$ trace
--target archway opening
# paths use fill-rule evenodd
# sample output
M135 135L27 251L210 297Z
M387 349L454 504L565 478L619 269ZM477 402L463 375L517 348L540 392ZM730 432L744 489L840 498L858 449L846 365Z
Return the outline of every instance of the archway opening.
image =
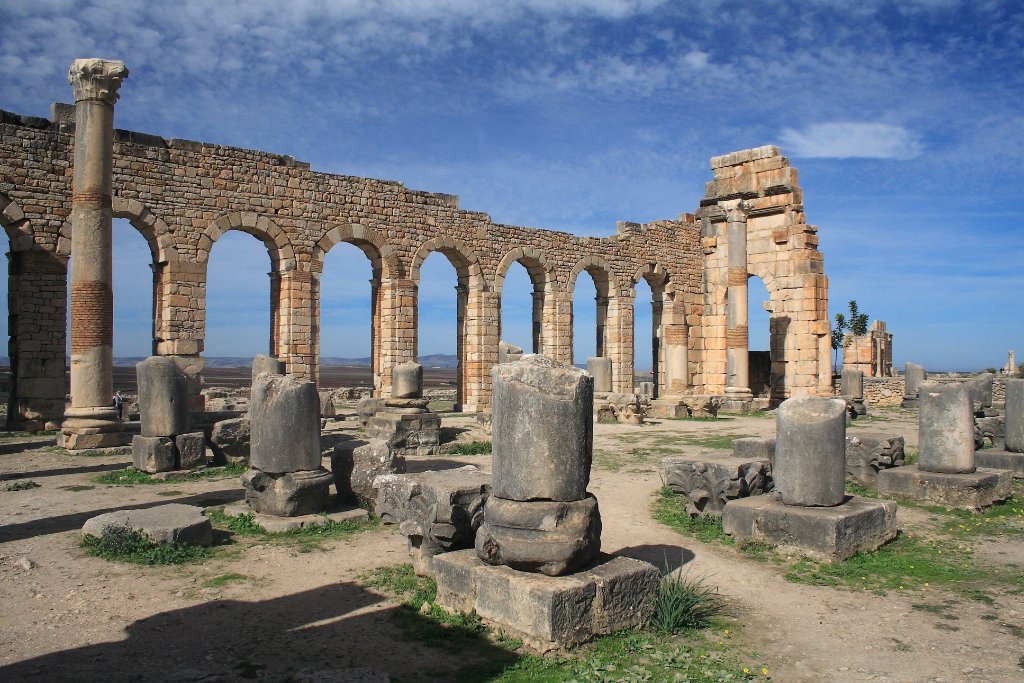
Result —
M127 219L114 217L112 224L113 292L113 384L115 391L135 393L135 363L155 353L154 342L154 314L155 308L154 291L154 255L146 239Z
M773 386L776 382L773 376L773 359L781 356L775 352L773 341L773 320L770 295L761 277L751 275L748 279L748 309L747 324L748 328L749 388L754 398L771 398L773 391Z
M427 256L419 270L416 323L417 327L417 362L424 367L424 383L446 391L437 394L437 398L445 403L451 402L452 409L461 409L464 392L462 377L462 360L465 332L465 312L468 289L466 283L460 281L456 267L445 254L435 251Z
M333 247L325 256L320 282L319 343L319 384L325 388L355 387L366 388L374 386L374 374L379 371L375 366L376 358L373 301L375 284L379 287L380 273L375 271L371 259L356 244L342 243Z
M655 299L656 293L644 277L636 283L634 290L635 294L633 302L634 307L633 316L634 324L633 345L634 371L633 386L635 391L639 391L642 383L650 383L655 388L646 393L653 398L658 395L660 340L660 299Z
M275 278L267 246L255 236L240 231L232 230L225 233L213 244L207 265L204 352L207 375L216 374L216 367L249 367L253 356L260 354L274 354L273 343L272 317L274 289L272 283ZM238 380L248 386L249 376L242 376Z
M538 302L538 297L543 297L543 290L538 291L526 267L518 261L510 265L502 284L500 306L500 340L518 347L527 353L540 353L541 324L538 307L542 305L542 300Z
M573 290L572 323L572 337L573 363L579 367L586 368L589 357L605 354L603 330L598 328L598 307L600 303L597 286L592 274L584 269L577 277L575 283L571 283Z

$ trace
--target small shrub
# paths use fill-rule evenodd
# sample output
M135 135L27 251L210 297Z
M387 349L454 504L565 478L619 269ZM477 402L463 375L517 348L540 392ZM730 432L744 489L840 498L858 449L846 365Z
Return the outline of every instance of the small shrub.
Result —
M6 491L11 492L28 490L40 487L39 484L31 480L24 481L16 482L7 485L4 489Z
M690 577L680 571L663 576L656 601L656 608L650 625L659 632L670 634L683 630L702 628L709 625L714 618L720 616L724 612L725 604L716 587L708 585L703 577Z
M179 543L157 544L140 532L125 526L111 526L105 528L100 537L88 535L83 538L81 545L89 555L107 559L145 565L163 565L180 564L200 561L209 557L212 552L210 548Z
M152 484L163 483L163 480L156 479L141 470L131 467L121 470L116 470L100 474L93 478L96 483L114 485L126 486L144 484Z
M452 455L477 455L490 454L492 451L492 443L488 441L474 441L465 443L456 443L451 445L446 449L446 453Z

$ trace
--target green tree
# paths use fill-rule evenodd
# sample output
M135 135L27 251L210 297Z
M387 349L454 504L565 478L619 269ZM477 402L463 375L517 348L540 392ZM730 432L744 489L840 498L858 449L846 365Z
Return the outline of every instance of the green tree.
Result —
M846 345L846 338L847 330L851 335L859 336L867 333L868 325L868 315L860 312L856 300L850 300L848 304L849 310L849 319L842 313L836 313L835 318L835 325L831 332L831 345L834 352L834 371L838 371L838 350Z

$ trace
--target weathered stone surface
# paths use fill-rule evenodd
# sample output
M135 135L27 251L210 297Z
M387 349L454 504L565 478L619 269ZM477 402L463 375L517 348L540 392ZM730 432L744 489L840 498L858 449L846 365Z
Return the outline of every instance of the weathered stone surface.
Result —
M250 417L242 417L225 420L214 423L211 430L210 446L214 456L214 464L221 465L231 462L237 462L248 463L250 452Z
M605 402L602 402L601 406L594 411L598 422L613 420L621 424L641 425L644 421L649 404L643 404L638 396L626 394L609 394Z
M63 431L58 434L57 445L68 450L86 450L102 448L110 448L128 445L133 437L129 432L68 433Z
M440 437L441 417L437 414L425 412L418 408L401 409L392 407L373 415L366 426L366 432L370 439L384 441L391 450L402 455L411 456L433 455L440 452Z
M136 364L136 371L139 393L140 416L142 435L150 437L165 436L174 436L189 432L188 380L171 358L154 356Z
M193 432L176 436L174 440L177 453L177 465L179 469L187 470L206 465L206 440L203 432Z
M266 473L278 474L288 472L317 470L320 466L321 459L319 418L320 404L315 384L293 375L274 375L262 373L254 379L250 415L251 442L250 447L250 466Z
M373 439L368 442L355 440L340 444L335 447L331 462L335 483L339 497L345 500L377 501L378 489L375 483L378 476L404 473L406 464L405 458L390 448L385 441Z
M841 383L842 397L846 399L863 399L864 395L863 380L863 371L844 368L841 372Z
M149 473L153 473L170 471L175 469L177 460L173 438L163 436L157 437L151 437L136 435L132 440L133 465L136 469Z
M315 470L280 473L268 473L252 467L239 478L245 489L245 500L255 512L279 516L296 516L316 513L323 509L329 496L329 488L334 476L323 467Z
M978 469L970 473L940 473L921 470L919 465L913 465L878 472L877 487L880 495L904 498L971 510L979 510L1006 499L1011 495L1012 478L1010 470Z
M842 503L845 497L845 432L846 406L844 401L837 399L810 397L789 398L779 406L777 413L777 435L774 465L775 488L781 495L782 502L788 505L821 506L833 506Z
M811 507L787 505L770 496L758 496L731 501L726 507L722 519L724 532L739 539L763 541L778 545L795 548L830 561L844 561L859 552L873 551L896 536L896 504L891 501L884 501L852 496L839 505L826 507Z
M587 362L588 370L594 379L594 393L606 393L612 391L612 368L611 359L603 356L597 357L588 357Z
M974 421L975 423L975 432L974 436L976 449L988 446L999 448L1005 447L1005 423L1003 415L994 417L976 417Z
M499 342L498 355L498 364L518 361L523 356L524 352L523 348L520 347L502 340Z
M846 473L860 484L872 488L876 486L877 474L879 470L902 466L905 460L904 449L904 438L900 436L879 436L859 434L853 435L849 434L845 437Z
M920 405L919 422L919 454L918 467L923 471L947 473L971 473L975 468L974 420L969 388L964 384L942 384L932 381L924 381L919 386Z
M392 372L392 397L397 398L421 398L423 389L423 367L419 363L407 362L397 365Z
M927 373L922 366L912 363L906 362L904 372L904 395L901 403L901 407L910 409L918 407L919 386L921 382L925 381L928 377Z
M553 577L519 572L503 566L491 566L482 562L470 551L457 551L437 556L434 561L438 604L452 610L467 612L475 611L486 622L523 640L530 649L542 652L564 648L581 643L594 636L610 633L644 623L652 615L660 580L658 569L648 563L628 558L602 556L592 568L567 576Z
M729 500L755 495L759 495L771 491L774 485L771 464L767 458L755 461L743 460L733 457L703 454L699 457L672 457L663 459L661 472L662 482L676 493L687 496L687 510L691 517L704 514L720 516Z
M997 448L987 448L975 452L976 466L980 468L1002 470L1010 470L1013 478L1024 479L1024 453L1017 453Z
M381 475L377 478L378 488L375 511L385 524L399 524L399 530L408 540L410 554L417 574L432 577L432 559L436 554L462 549L472 548L477 530L483 520L483 507L490 491L491 475L470 465L455 469L408 474Z
M776 437L743 437L732 440L733 457L749 461L766 460L770 462L774 461L776 446Z
M142 532L156 543L175 543L206 546L212 545L212 527L210 521L203 513L202 508L183 504L168 504L143 509L123 510L106 513L89 519L84 525L82 530L85 535L101 536L105 528L118 526L130 528Z
M1005 449L1011 452L1024 452L1024 379L1010 378L1006 380L1005 403Z
M356 411L358 421L364 428L368 425L370 418L378 412L384 410L385 406L384 400L378 398L368 397L364 397L357 402Z
M972 404L972 410L976 412L992 407L994 375L990 373L984 373L970 379L967 383Z
M485 506L484 521L477 532L475 545L478 556L488 564L505 565L517 570L542 573L551 576L565 575L586 566L597 556L600 550L601 519L596 498L590 495L580 501L524 501L501 499L492 493Z
M255 356L252 362L251 369L251 375L253 385L258 375L262 373L268 373L272 375L285 375L285 364L276 358L269 356L260 354Z
M493 495L510 500L544 499L566 501L580 500L585 496L590 474L592 451L593 378L587 373L544 356L530 355L517 362L495 366L492 371L494 413L492 426L493 444Z
M332 419L337 417L337 413L333 397L333 391L328 390L319 392L320 402L320 416L323 418L330 418Z

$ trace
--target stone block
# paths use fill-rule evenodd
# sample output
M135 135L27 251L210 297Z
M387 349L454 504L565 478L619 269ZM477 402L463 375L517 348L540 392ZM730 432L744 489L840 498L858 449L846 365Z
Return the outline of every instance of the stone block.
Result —
M437 584L437 603L445 608L468 613L474 610L488 624L520 639L532 650L542 652L567 648L582 643L596 635L607 634L646 622L652 613L660 581L659 571L648 563L624 557L601 556L592 568L567 576L551 577L520 572L504 566L491 566L482 562L470 551L456 551L435 557L435 577Z
M915 465L880 471L877 478L877 487L880 495L896 497L977 511L1007 499L1011 494L1012 477L1010 470L978 469L971 473L941 473L924 471Z
M1008 378L1006 382L1005 395L1005 449L1012 452L1024 452L1024 379Z
M212 545L212 527L210 521L203 513L203 508L181 504L167 504L144 509L122 510L103 514L86 521L82 530L85 535L101 536L105 528L113 527L127 527L143 533L156 543L175 543L206 546Z
M329 494L329 487L333 479L332 474L322 467L316 470L281 473L267 473L255 468L251 468L239 478L245 489L245 499L254 512L272 515L290 517L315 513L321 511L326 504Z
M847 434L845 439L846 467L846 474L862 485L873 488L876 486L877 474L879 470L902 466L905 462L904 447L904 438L900 436L876 436L860 434L854 435Z
M593 377L581 370L540 355L529 355L514 363L496 365L492 368L493 402L492 434L494 446L492 458L493 495L512 500L545 499L567 501L580 500L585 496L591 469L593 426Z
M137 435L132 438L133 466L137 469L151 474L153 473L170 471L176 468L177 461L175 444L173 438L164 436L152 437Z
M173 359L169 357L153 356L135 365L139 391L138 396L142 435L147 437L174 436L189 432L188 379L179 369Z
M294 375L275 375L260 372L253 382L250 415L250 465L266 473L279 473L317 470L320 466L321 459L319 414L320 403L315 384Z
M276 358L261 354L254 357L251 367L251 375L253 383L258 375L262 373L269 373L273 375L285 375L285 364Z
M237 462L248 463L250 451L250 419L245 417L224 420L214 423L211 429L210 446L214 456L214 464L221 465L231 462Z
M373 440L383 440L393 452L403 455L414 456L435 455L440 452L440 436L441 416L434 413L421 412L418 408L409 408L407 413L402 408L392 407L373 415L366 426L367 435Z
M599 393L612 392L612 369L611 358L600 356L598 357L588 357L587 362L587 369L594 378L594 392Z
M975 442L976 448L980 448L986 444L998 448L1004 447L1005 443L1005 424L1003 415L994 417L987 417L975 418ZM977 465L984 466L979 463L976 462Z
M356 409L357 419L363 428L367 426L371 417L380 411L384 410L385 406L383 399L369 397L365 397L360 399L357 403Z
M206 440L203 432L193 432L176 436L174 440L178 458L178 469L189 470L197 467L206 465Z
M57 445L71 451L111 448L129 445L133 438L132 434L127 432L110 432L82 433L62 431L57 436Z
M759 460L745 460L733 457L703 454L698 457L672 457L663 459L661 472L662 482L676 493L687 497L687 511L692 517L703 514L721 516L727 502L738 498L761 494L771 491L774 485L771 464L767 458Z
M423 367L419 363L408 362L397 365L392 371L392 398L418 398L422 397L423 381Z
M1003 470L1010 470L1013 478L1024 479L1024 453L1018 453L996 448L986 448L975 452L976 465L980 468Z
M339 497L343 500L375 501L379 495L376 480L379 476L405 473L406 459L389 447L387 442L377 439L368 442L357 440L349 441L335 446L331 461L334 481Z
M776 452L773 465L776 489L781 495L781 501L788 505L831 506L843 503L845 495L845 432L846 406L843 400L808 396L791 398L783 402L777 410L777 430Z
M974 451L974 419L969 387L965 384L942 384L932 381L924 381L919 386L920 411L919 416L919 456L918 467L923 471L942 473L969 473L975 470Z
M787 505L771 496L758 496L730 501L726 507L722 519L724 532L736 538L763 541L780 546L796 548L811 555L830 561L844 561L859 552L873 551L896 536L896 504L891 501L882 501L852 496L837 506L811 507Z
M732 440L733 456L746 461L765 461L773 462L775 457L776 441L776 437L744 437Z

